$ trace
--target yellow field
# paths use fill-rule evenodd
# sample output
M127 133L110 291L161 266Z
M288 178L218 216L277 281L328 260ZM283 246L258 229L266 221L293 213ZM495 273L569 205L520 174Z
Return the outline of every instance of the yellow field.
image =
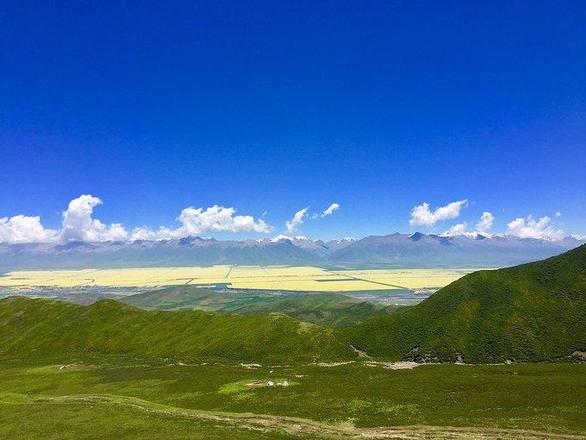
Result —
M27 289L42 287L66 288L88 286L119 287L156 287L185 284L200 285L227 284L230 288L241 289L308 291L359 291L382 290L408 288L412 289L435 288L442 287L476 269L381 269L359 270L328 270L316 267L266 266L229 266L224 265L207 267L178 267L111 269L60 270L52 271L14 271L0 277L0 287L7 287Z

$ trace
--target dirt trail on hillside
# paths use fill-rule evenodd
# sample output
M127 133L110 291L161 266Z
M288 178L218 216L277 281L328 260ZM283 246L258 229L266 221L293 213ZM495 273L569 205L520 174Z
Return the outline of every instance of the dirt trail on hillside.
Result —
M35 398L35 402L60 403L73 402L77 403L106 404L122 405L150 413L163 415L213 421L230 425L234 425L240 429L260 430L268 432L275 431L283 432L301 437L310 436L334 439L398 439L411 440L434 439L454 440L467 439L509 439L538 440L552 439L567 440L586 440L586 436L547 433L527 430L509 430L505 429L416 426L361 428L343 424L339 425L331 425L303 418L245 413L234 413L197 410L169 406L131 397L112 395L70 395L66 396Z

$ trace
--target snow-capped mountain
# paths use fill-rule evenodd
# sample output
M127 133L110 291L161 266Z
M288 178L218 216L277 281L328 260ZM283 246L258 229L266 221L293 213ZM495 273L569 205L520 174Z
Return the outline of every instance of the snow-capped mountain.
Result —
M557 241L530 239L499 235L487 236L479 234L471 235L443 236L418 232L413 234L396 233L382 236L370 236L360 240L348 239L325 241L299 236L278 236L272 239L238 241L234 240L223 241L212 238L188 237L176 240L147 241L141 240L130 242L117 241L93 243L76 241L60 244L0 244L0 270L101 267L133 267L232 264L265 265L276 264L301 265L370 266L427 267L501 267L546 258L576 247L585 242L584 238L570 237Z

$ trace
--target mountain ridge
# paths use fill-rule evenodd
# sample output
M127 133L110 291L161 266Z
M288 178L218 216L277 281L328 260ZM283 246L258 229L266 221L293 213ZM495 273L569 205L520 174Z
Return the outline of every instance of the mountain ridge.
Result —
M136 267L229 264L244 265L268 265L371 266L426 267L502 267L541 259L556 255L585 243L581 238L567 237L562 240L556 241L495 235L467 235L449 236L416 232L412 234L396 233L385 235L372 235L359 240L346 239L325 241L313 240L303 237L278 237L274 239L250 240L217 240L212 238L188 237L175 240L148 241L144 240L131 241L87 242L75 241L57 244L41 243L17 244L0 244L0 270L102 267Z
M105 299L88 306L82 306L55 300L8 297L0 301L0 356L44 356L48 357L89 354L124 355L190 360L208 360L217 359L258 362L263 361L303 360L307 361L349 359L355 357L344 341L336 337L331 329L300 321L280 313L253 315L220 314L194 310L170 311L147 311L117 301Z

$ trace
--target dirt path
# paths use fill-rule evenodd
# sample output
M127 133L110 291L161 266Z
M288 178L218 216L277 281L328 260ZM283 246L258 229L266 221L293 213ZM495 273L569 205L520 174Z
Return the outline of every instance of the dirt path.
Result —
M330 425L303 418L245 413L215 412L174 407L131 397L112 395L70 395L66 396L37 398L33 400L40 403L65 403L69 402L95 404L111 404L122 405L151 413L179 417L213 421L230 425L234 425L241 429L262 430L267 432L278 431L302 437L311 435L334 439L349 439L356 438L377 439L381 438L392 439L418 440L425 439L510 439L539 440L551 439L586 440L586 436L580 436L548 433L524 430L509 430L503 429L415 426L359 428L348 425Z
M371 357L364 351L359 349L353 345L350 345L350 349L357 354L359 358L366 358L371 359Z

